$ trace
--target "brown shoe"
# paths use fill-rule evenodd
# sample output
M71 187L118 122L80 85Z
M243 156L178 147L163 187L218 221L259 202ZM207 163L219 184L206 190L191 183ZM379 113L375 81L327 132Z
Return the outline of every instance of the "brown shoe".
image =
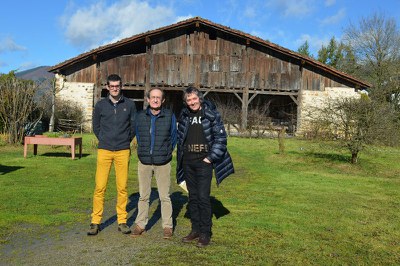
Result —
M188 234L188 235L182 238L182 242L187 243L189 243L194 240L198 238L199 238L200 234L199 236L199 233L192 231Z
M201 247L199 248L203 247L208 246L210 242L210 237L207 235L202 235L204 234L200 235L197 245L197 247Z
M164 228L163 231L163 238L166 239L170 239L172 237L173 233L173 232L172 228Z
M145 229L140 228L136 223L135 226L131 234L129 235L132 237L137 237L142 235L145 231Z
M97 235L100 230L100 228L99 224L95 224L91 223L90 226L89 231L87 233L88 236L92 236Z

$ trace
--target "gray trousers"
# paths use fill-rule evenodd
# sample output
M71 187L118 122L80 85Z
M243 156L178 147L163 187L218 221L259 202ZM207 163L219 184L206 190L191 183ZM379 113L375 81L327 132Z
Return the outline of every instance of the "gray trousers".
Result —
M153 174L156 180L158 192L161 205L161 209L162 225L163 228L173 228L172 213L172 205L169 192L170 191L171 179L170 175L171 169L171 164L170 162L164 165L144 165L139 160L138 165L138 171L139 191L140 197L138 203L138 214L136 218L135 222L140 228L145 229L149 219L148 220L150 193L151 195L151 183Z

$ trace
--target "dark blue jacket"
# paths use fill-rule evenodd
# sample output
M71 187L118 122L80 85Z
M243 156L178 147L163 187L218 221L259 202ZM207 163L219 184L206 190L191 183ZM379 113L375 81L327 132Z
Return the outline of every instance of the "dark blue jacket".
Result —
M173 150L176 144L176 119L171 110L162 108L159 114L155 116L151 112L149 107L145 110L143 110L138 113L136 121L136 126L137 151L139 160L146 165L163 165L171 161Z
M214 104L206 100L202 104L202 124L205 136L210 148L207 157L213 165L217 184L218 185L228 176L234 172L234 166L230 155L227 150L227 136L221 117ZM181 112L178 120L177 141L177 175L176 173L177 182L180 183L185 179L182 165L183 157L184 144L189 126L189 108L184 108Z
M135 120L136 110L135 103L127 98L121 96L120 100L115 105L108 96L96 103L93 114L92 123L93 131L99 141L98 148L112 151L116 151L130 148L130 144L135 135Z

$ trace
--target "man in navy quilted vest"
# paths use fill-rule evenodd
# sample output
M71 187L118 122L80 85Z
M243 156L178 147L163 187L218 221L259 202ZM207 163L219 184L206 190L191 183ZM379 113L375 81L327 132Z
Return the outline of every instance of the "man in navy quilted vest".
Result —
M219 185L222 180L234 172L234 168L232 160L227 150L227 135L220 114L213 103L204 99L202 94L196 87L189 87L185 89L183 96L184 106L178 120L177 143L177 180L178 184L185 181L189 194L189 210L191 222L191 232L181 240L187 244L197 239L197 247L203 247L209 245L211 239L212 215L210 195L212 175L214 169L217 185Z
M138 213L135 221L135 225L131 236L136 237L141 236L145 231L149 218L149 203L151 191L151 183L153 174L156 180L158 192L161 205L161 213L163 233L163 238L167 239L171 238L173 234L172 205L170 197L170 192L171 176L170 178L172 153L176 144L176 119L172 111L161 106L165 102L164 92L158 88L151 88L146 95L146 99L149 105L146 109L139 112L136 121L136 132L138 160L138 171L139 191L140 197L138 203Z

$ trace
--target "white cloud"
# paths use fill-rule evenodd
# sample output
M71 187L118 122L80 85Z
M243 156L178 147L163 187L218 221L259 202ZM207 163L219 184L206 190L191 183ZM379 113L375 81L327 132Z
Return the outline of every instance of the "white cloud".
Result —
M251 18L252 19L256 17L256 13L257 13L256 11L255 6L246 6L244 10L244 16L248 18Z
M346 16L346 10L345 8L341 8L337 13L332 16L326 18L321 21L322 25L328 25L337 24L341 22Z
M136 0L121 0L109 5L102 1L87 7L81 7L69 16L64 16L63 19L65 30L65 35L68 41L75 46L87 49L92 49L102 45L154 29L171 24L188 17L180 17L176 16L172 8L162 5L152 6L147 2L143 2Z
M0 53L9 52L22 51L26 50L26 47L19 45L10 37L5 37L0 40Z
M271 0L267 1L267 6L278 9L278 12L282 14L283 16L288 17L303 17L307 16L311 14L315 8L315 1L313 0Z
M336 2L336 0L325 0L325 6L329 7L334 5Z

